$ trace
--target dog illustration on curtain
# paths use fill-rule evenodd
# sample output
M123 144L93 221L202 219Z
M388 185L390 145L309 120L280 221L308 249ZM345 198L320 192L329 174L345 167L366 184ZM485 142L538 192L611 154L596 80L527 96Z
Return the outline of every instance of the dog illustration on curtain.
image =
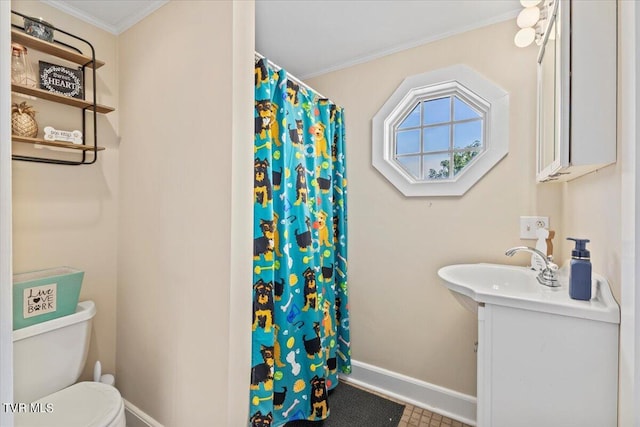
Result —
M260 159L256 158L254 162L254 196L255 202L261 204L263 208L267 206L268 202L272 200L272 188L268 173L269 163L268 159Z
M328 147L327 139L325 137L325 132L326 126L322 123L318 122L311 127L309 131L314 137L316 153L320 154L323 158L328 159L330 157L327 151Z

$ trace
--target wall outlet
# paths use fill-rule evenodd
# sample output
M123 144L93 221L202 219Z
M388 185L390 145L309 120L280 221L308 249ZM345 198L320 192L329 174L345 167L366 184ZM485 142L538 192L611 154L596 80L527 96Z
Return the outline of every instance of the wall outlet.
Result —
M520 239L537 239L536 231L540 228L544 228L549 229L549 217L535 216L520 216Z

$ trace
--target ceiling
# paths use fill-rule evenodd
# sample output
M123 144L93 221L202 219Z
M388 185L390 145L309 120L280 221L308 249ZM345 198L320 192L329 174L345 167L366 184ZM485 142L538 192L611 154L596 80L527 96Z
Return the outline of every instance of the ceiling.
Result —
M107 1L103 0L42 0L40 1L61 10L69 14L114 34L119 34L135 24L169 1L167 0L111 0Z
M296 0L256 0L256 50L297 77L303 79L349 66L455 34L515 17L521 8L519 0ZM112 33L119 34L165 4L168 0L40 0Z

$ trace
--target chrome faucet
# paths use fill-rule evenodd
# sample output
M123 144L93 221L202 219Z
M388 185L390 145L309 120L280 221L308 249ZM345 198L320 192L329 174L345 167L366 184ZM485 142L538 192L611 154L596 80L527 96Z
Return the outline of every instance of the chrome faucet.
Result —
M557 279L557 272L556 274L557 266L552 261L551 256L547 256L537 249L524 246L509 248L504 254L511 257L516 253L522 251L529 252L538 256L543 260L545 267L538 273L537 279L540 284L550 287L559 287L560 285Z

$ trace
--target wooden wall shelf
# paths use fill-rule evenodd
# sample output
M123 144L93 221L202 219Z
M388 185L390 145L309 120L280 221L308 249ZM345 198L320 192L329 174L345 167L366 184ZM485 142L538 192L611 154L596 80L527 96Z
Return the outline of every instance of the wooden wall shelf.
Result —
M12 135L12 141L16 142L32 144L37 145L42 145L55 147L75 150L86 151L101 151L106 149L103 147L96 147L95 150L93 146L75 144L55 141L51 141L45 140L41 138L34 138Z
M78 65L81 69L85 84L89 82L92 90L91 101L62 95L43 89L12 83L11 88L12 93L20 94L80 109L82 140L82 144L76 144L64 142L46 140L42 138L32 138L13 135L11 141L18 143L61 148L67 155L67 159L41 157L14 153L11 157L15 160L64 165L85 165L94 164L98 159L98 152L106 148L98 146L98 131L97 114L108 114L116 109L95 103L97 90L96 70L106 64L96 59L94 46L88 41L73 34L52 26L57 35L64 35L76 41L67 44L66 39L49 42L32 36L23 31L21 27L15 26L11 31L12 42L17 43L56 59L65 61ZM26 20L32 18L12 9L11 13ZM93 132L87 133L87 126L90 122ZM82 50L77 47L78 43L86 47ZM90 72L86 72L89 67Z
M93 61L91 57L80 54L68 49L46 41L36 38L16 29L11 30L12 41L56 57L72 62L81 66L85 66L89 68L93 68ZM97 69L106 64L103 61L95 60L95 68Z
M88 110L93 112L93 103L85 100L61 95L55 93L40 89L12 83L11 88L12 92L19 93L67 105ZM109 113L116 110L114 108L98 104L96 104L96 112L104 114Z

